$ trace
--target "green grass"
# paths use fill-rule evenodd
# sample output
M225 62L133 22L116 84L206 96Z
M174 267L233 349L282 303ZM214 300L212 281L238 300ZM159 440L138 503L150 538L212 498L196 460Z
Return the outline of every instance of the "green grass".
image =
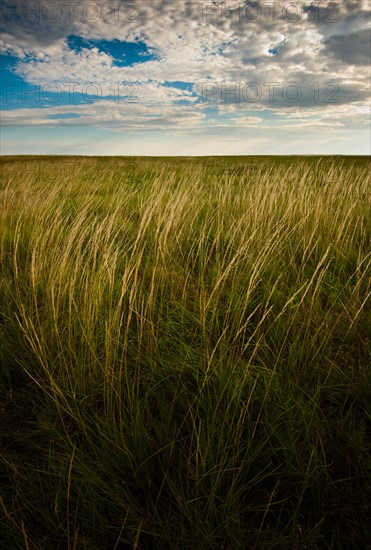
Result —
M0 323L2 472L0 479L1 541L3 549L206 549L365 548L371 536L367 521L370 490L370 316L371 272L370 159L364 158L157 158L2 157L0 187Z

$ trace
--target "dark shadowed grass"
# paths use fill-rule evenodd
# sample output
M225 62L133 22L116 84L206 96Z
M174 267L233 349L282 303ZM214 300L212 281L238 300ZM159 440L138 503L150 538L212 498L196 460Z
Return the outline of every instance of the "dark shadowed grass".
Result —
M357 158L105 159L19 157L1 159L0 337L2 420L1 534L4 548L66 548L107 549L364 548L370 536L367 522L370 485L370 294L371 234L369 160Z

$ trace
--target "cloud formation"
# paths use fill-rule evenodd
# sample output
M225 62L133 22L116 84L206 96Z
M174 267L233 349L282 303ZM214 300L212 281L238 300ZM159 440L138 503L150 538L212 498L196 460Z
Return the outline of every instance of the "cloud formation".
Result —
M363 0L336 2L257 2L181 0L129 1L90 0L53 2L49 0L2 2L0 6L2 35L0 49L4 60L13 60L7 75L2 123L6 126L91 126L118 131L198 131L207 133L211 127L228 128L231 133L256 126L260 131L278 124L305 129L317 122L326 132L341 127L363 130L368 116L370 66L370 29L367 2ZM40 101L32 101L31 87ZM17 80L8 80L10 72ZM118 45L123 53L118 57Z

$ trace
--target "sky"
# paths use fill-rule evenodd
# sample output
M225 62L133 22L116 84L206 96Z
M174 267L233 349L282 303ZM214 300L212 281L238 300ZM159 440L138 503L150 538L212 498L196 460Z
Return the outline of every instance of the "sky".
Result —
M229 155L370 154L370 15L368 0L282 2L266 0L259 2L180 0L40 0L0 1L1 154L150 155Z

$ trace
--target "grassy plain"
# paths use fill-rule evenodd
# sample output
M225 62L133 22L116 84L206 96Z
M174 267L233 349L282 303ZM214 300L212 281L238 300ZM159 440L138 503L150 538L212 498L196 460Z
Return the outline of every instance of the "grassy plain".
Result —
M370 159L358 157L316 157L152 158L2 157L0 187L0 350L1 515L0 540L4 549L207 549L365 548L371 536L367 523L370 482L370 362L371 226Z

